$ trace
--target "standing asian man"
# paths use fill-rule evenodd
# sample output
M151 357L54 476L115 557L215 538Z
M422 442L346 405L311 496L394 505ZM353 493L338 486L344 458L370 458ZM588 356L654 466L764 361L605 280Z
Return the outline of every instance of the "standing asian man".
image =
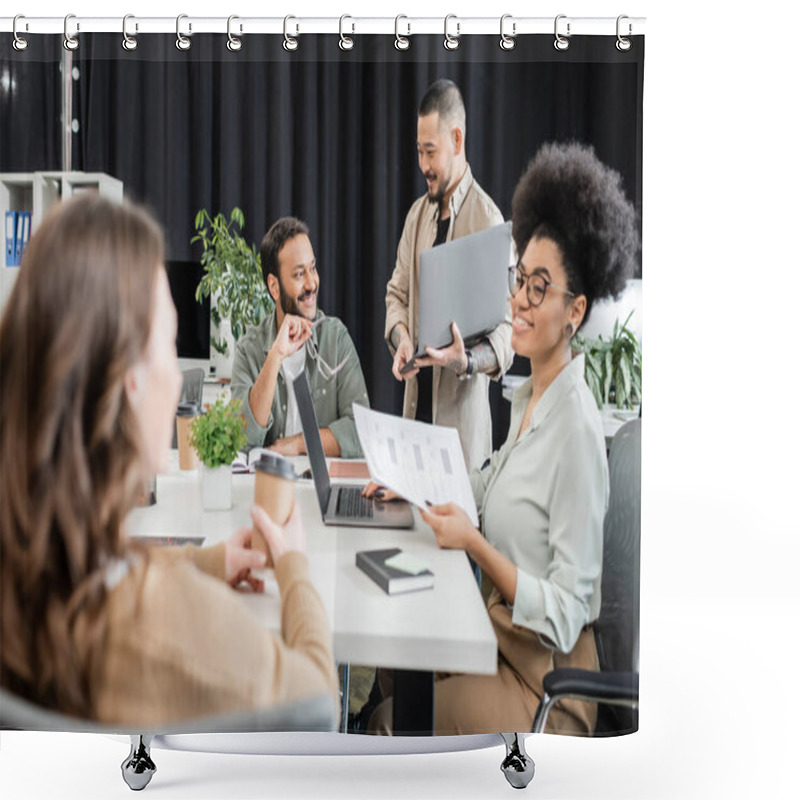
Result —
M393 357L393 375L405 383L403 416L457 428L468 469L479 468L492 451L491 418L488 393L490 379L499 380L512 363L510 316L477 345L466 348L457 327L453 324L453 344L441 350L428 349L426 358L416 359L415 368L401 375L401 370L415 353L418 333L420 252L433 246L495 226L504 221L499 209L474 178L466 158L466 112L460 91L452 81L441 79L430 85L420 105L417 123L417 144L419 167L427 183L427 192L415 201L407 215L398 249L395 269L387 286L385 338Z

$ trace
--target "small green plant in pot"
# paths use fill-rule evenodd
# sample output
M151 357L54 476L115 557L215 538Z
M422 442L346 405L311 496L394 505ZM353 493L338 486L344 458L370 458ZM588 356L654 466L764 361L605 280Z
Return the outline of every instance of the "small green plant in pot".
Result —
M227 404L222 400L217 400L214 404L208 407L206 412L195 419L192 426L192 443L203 466L201 471L203 506L206 510L227 509L232 506L232 478L231 465L237 454L246 445L245 421L240 400L232 400Z
M604 339L602 335L595 339L586 339L576 335L572 349L585 354L585 378L600 409L606 404L615 403L618 408L630 408L641 403L642 391L642 358L641 347L634 333L627 327L633 313L633 310L622 325L616 319L610 340Z
M233 357L224 333L225 326L230 325L230 333L237 342L249 327L258 323L273 310L274 305L264 283L260 265L260 254L255 244L247 242L242 235L245 225L244 213L236 206L230 213L230 222L222 212L212 218L205 208L197 212L194 222L196 233L191 239L191 243L200 243L203 250L200 261L204 273L196 289L196 300L201 303L204 298L211 296L212 348L222 356Z

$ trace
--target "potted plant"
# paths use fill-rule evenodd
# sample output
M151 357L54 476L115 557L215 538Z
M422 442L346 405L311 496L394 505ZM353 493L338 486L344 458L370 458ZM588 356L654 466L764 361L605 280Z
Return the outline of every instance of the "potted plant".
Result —
M596 339L585 339L576 335L572 348L585 354L585 378L601 411L604 404L614 403L617 407L630 409L641 403L642 389L642 359L641 346L633 332L627 327L633 312L632 311L621 326L618 318L615 322L611 337L608 341L601 335Z
M201 475L203 506L205 510L219 510L232 508L232 474L231 465L237 454L246 445L245 422L240 401L235 399L227 403L221 399L206 408L205 413L195 418L192 427L192 443L202 464Z
M201 264L204 273L196 289L196 300L200 302L207 297L211 296L211 360L218 377L230 377L234 345L250 325L257 324L273 310L274 304L265 286L260 266L260 255L255 244L249 244L241 234L245 225L244 213L236 206L231 212L230 221L220 212L213 219L206 209L201 209L194 218L195 233L190 242L202 244Z

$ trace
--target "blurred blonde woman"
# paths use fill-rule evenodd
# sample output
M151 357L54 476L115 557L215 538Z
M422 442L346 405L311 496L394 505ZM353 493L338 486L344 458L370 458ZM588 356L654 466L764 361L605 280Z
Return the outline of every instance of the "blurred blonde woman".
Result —
M69 201L46 218L32 238L0 325L0 684L20 697L66 713L108 722L150 724L270 705L328 691L338 701L338 683L331 651L331 636L322 603L310 581L302 523L296 512L284 529L276 526L257 508L252 521L268 542L283 600L281 636L273 635L257 623L232 588L245 581L255 592L264 588L250 570L264 565L264 556L250 548L252 530L239 530L226 543L207 548L148 549L126 536L125 521L145 478L166 462L182 380L176 352L177 317L166 276L162 233L149 215L139 208L88 196Z

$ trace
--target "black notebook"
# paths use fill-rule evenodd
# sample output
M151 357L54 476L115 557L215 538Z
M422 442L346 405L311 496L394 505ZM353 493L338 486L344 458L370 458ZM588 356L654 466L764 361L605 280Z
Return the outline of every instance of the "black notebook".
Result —
M356 554L356 565L364 572L388 594L396 594L406 592L416 591L433 587L434 579L434 574L427 569L415 574L387 565L386 562L402 552L400 548L393 548L380 550L361 551Z

